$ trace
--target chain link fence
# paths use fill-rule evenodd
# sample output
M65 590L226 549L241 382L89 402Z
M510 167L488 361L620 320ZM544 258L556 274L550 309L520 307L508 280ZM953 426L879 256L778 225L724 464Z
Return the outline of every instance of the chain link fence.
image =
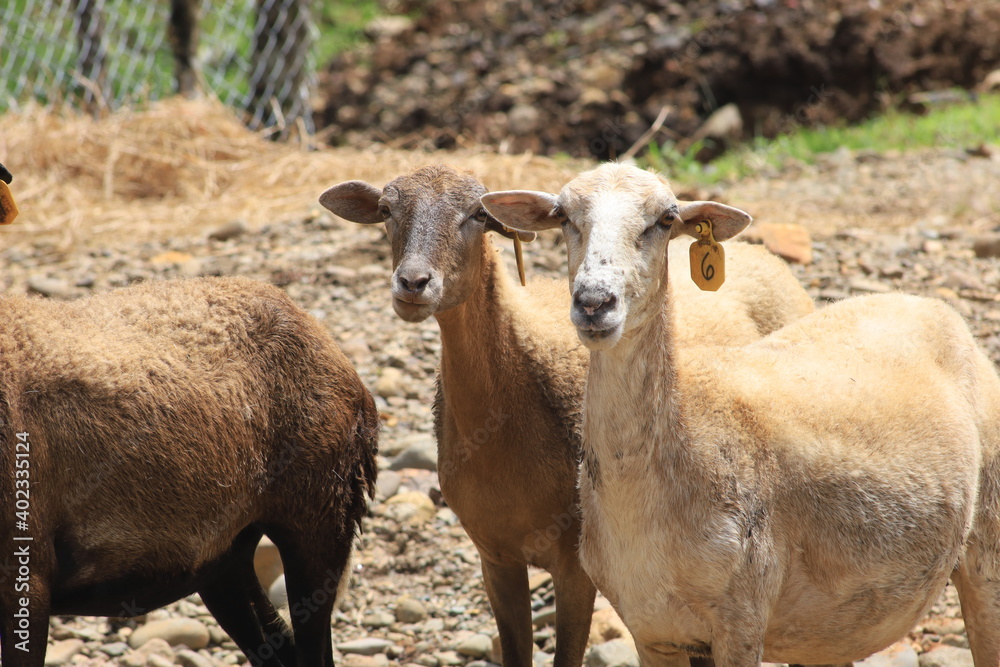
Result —
M310 0L3 0L0 4L0 112L15 109L33 99L45 104L66 103L96 113L181 93L191 95L201 91L244 113L250 128L274 127L276 136L313 134L310 95L315 86L315 59L312 47L317 38Z

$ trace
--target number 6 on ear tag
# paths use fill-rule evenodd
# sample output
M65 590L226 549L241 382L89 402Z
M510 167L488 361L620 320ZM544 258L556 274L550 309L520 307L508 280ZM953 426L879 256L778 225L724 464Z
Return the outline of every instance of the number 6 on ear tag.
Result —
M690 255L691 275L692 279L699 288L705 291L717 291L725 281L725 256L724 249L714 238L710 221L696 223L696 231L699 237L690 247Z

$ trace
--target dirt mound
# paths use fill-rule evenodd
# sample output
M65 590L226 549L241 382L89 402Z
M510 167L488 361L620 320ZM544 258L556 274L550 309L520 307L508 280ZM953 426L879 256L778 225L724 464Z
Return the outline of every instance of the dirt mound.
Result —
M564 152L605 158L623 153L644 133L666 104L674 108L665 125L668 136L691 137L711 110L733 102L740 108L744 135L770 135L803 124L855 121L888 105L897 94L955 86L971 88L1000 63L1000 6L975 0L881 0L714 0L710 2L653 0L625 3L608 0L495 0L470 4L445 0L394 0L386 5L397 14L370 27L372 42L336 58L321 76L322 96L326 101L317 121L333 144L361 145L374 139L404 148L421 145L447 148L475 143L497 146L502 151Z

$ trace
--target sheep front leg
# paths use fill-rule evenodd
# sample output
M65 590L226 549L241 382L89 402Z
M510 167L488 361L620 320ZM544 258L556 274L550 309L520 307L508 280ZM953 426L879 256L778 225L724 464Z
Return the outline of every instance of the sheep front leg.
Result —
M965 560L953 573L952 580L958 592L974 663L976 667L995 667L1000 664L1000 577L985 575L972 561L977 560L978 545L973 541Z
M2 633L0 640L0 655L4 667L44 667L48 636L51 592L48 581L49 573L41 562L33 562L37 545L33 541L13 542L14 557L4 564L4 569L11 574L3 577L4 589L1 597L3 616L0 626Z
M530 599L526 564L503 566L490 563L480 551L486 590L498 628L504 667L530 667L533 663L533 639L531 621Z
M579 667L582 663L589 636L596 593L596 588L589 577L583 569L575 552L576 533L567 549L569 551L558 569L553 574L557 613L556 620L556 646L554 667Z

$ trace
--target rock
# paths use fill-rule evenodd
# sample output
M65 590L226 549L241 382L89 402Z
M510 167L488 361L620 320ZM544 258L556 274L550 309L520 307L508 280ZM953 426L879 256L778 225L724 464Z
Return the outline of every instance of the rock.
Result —
M392 613L385 611L373 611L364 615L362 619L362 625L369 628L382 628L391 626L396 621L396 617Z
M174 667L175 663L173 659L157 655L152 655L147 659L145 667Z
M146 667L150 659L155 656L166 658L172 661L174 656L173 650L168 642L158 637L153 637L140 645L139 648L124 656L121 660L122 667ZM130 638L130 644L131 638L135 633Z
M791 262L807 265L813 261L812 242L809 232L804 226L792 223L755 223L742 233L740 238L750 241L761 242L773 253Z
M541 118L539 111L533 104L517 104L511 108L508 114L508 125L511 132L516 135L529 135L537 131Z
M345 655L341 664L345 667L389 667L389 659L384 653L378 653L374 655L350 654Z
M177 652L175 662L182 667L217 667L216 662L192 650L185 649Z
M415 526L423 525L434 519L436 515L436 508L432 500L426 494L416 491L410 491L397 494L386 501L385 516L400 523Z
M441 667L455 667L459 665L464 665L466 661L455 651L441 651L433 654Z
M849 286L854 292L873 293L887 293L892 291L892 287L876 281L862 278L854 278L849 281Z
M234 220L220 227L209 233L208 238L215 241L225 241L239 237L248 231L248 226L246 222L242 220Z
M1000 257L1000 234L993 234L995 235L982 236L975 239L973 243L973 249L977 258L993 258Z
M278 549L268 537L264 536L261 540L256 549L254 557L254 569L262 587L267 590L273 583L283 572L283 568Z
M854 667L919 667L919 660L918 655L911 645L906 641L901 641L863 660L854 662Z
M400 369L392 367L388 367L383 370L381 375L375 384L374 389L375 393L385 398L404 395L405 392L402 386L403 374Z
M411 468L433 471L437 471L437 445L435 440L431 435L426 435L415 441L395 458L390 466L390 470L401 470Z
M130 648L126 642L112 642L98 647L98 650L111 657L118 657L125 654Z
M385 499L391 497L397 493L401 483L401 476L399 472L390 470L381 470L378 475L376 486L376 497L380 499Z
M208 645L210 637L207 627L201 621L187 618L176 618L149 622L137 629L129 636L129 644L134 648L142 647L152 639L161 639L165 641L171 646L183 645L196 650Z
M67 639L65 640L57 641L49 645L47 649L44 664L47 666L59 666L67 664L84 646L84 641L80 639Z
M556 618L556 611L554 607L546 607L532 614L532 624L535 629L537 629L551 625L554 625Z
M149 260L151 264L168 265L180 265L191 261L193 258L191 254L177 251L165 251L154 256Z
M618 639L623 639L634 647L634 642L626 626L612 607L593 612L589 643L595 645Z
M345 654L354 654L370 656L385 652L391 646L393 642L385 639L370 637L365 637L341 643L336 645L337 650Z
M424 621L429 615L427 609L420 601L408 596L404 596L397 600L394 612L396 620L402 623L418 623Z
M584 667L640 667L638 653L629 643L620 639L593 646L587 651L584 660Z
M412 434L397 438L392 439L387 441L384 446L382 442L379 443L380 454L389 457L393 457L397 456L407 449L415 444L425 444L428 437L433 443L434 439L433 434L427 433L412 433Z
M980 92L987 92L1000 87L1000 69L997 69L990 72L982 81L977 88Z
M552 580L552 576L548 571L543 571L530 576L528 582L529 590L533 592L549 584Z
M37 293L43 296L61 299L72 299L81 296L84 292L74 286L68 281L57 278L50 278L42 276L33 276L28 279L27 284L29 292Z
M919 655L919 667L973 667L973 662L971 650L948 646L941 646L925 653Z
M468 657L482 659L490 657L492 650L492 640L490 636L477 633L464 638L456 644L455 649L458 654Z
M280 574L271 585L268 589L268 596L272 603L277 608L288 606L288 601L285 578L284 574Z

